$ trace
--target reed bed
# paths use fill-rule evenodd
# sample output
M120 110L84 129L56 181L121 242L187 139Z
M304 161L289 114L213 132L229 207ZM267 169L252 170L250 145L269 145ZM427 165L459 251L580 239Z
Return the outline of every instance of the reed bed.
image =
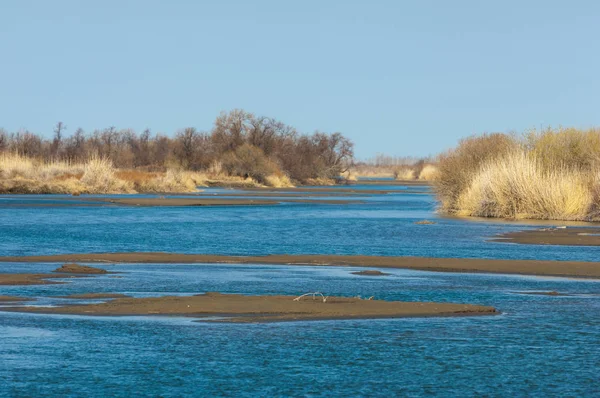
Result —
M502 134L494 134L468 138L460 142L459 146L440 157L438 176L434 185L444 213L465 216L490 217L517 219L540 219L586 221L600 221L599 207L600 203L600 129L581 130L561 129L546 129L541 132L531 131L521 136Z
M49 161L39 160L15 154L3 153L0 157L0 193L47 194L108 194L131 193L161 193L194 192L201 186L218 185L245 186L264 186L253 179L227 175L217 169L202 173L184 170L178 167L171 167L162 172L152 172L140 170L120 170L115 168L109 159L93 155L86 162L74 163L62 161ZM265 176L265 185L279 187L292 186L289 178L284 174L274 174Z

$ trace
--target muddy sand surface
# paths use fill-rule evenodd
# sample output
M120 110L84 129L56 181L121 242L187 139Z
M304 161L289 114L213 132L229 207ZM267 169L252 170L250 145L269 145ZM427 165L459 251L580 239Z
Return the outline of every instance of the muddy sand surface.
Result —
M59 203L48 203L55 198L47 197L49 198L36 198L35 202L27 203L3 203L2 207L86 207L111 205L116 206L133 206L156 207L187 206L191 207L198 206L257 206L278 205L284 203L331 204L360 204L365 202L359 200L345 199L333 199L329 200L304 198L300 197L296 198L284 198L276 200L268 199L228 199L200 197L196 198L187 197L185 198L168 198L158 197L150 198L146 197L102 198L77 197L69 198L61 198Z
M390 185L413 186L432 186L431 182L429 182L422 180L367 180L361 179L361 180L350 182L349 183L350 186L355 184L358 185L386 185L390 186Z
M156 252L131 252L129 253L106 253L72 254L16 257L0 257L0 262L44 262L48 263L61 262L108 263L155 263L159 264L178 263L199 263L264 264L287 265L336 266L345 266L410 269L428 271L471 273L492 273L585 278L600 278L600 262L553 261L539 260L506 260L414 257L357 256L337 255L278 255L256 256L236 256L193 254L183 254Z
M17 302L34 301L34 299L25 297L12 296L0 295L0 303L13 303Z
M387 276L392 274L382 272L377 270L367 270L363 271L351 272L355 275L366 276Z
M592 246L600 246L600 228L571 227L565 228L545 228L533 230L525 230L503 234L489 240L499 242L525 244L548 245Z
M65 282L51 280L54 279L76 278L88 275L108 274L107 270L76 264L65 264L55 270L54 270L52 274L44 274L38 273L34 274L22 273L16 274L0 273L0 285L9 285L13 286L18 285L34 285L57 284L61 284Z
M394 189L359 189L344 187L335 188L327 187L290 187L286 188L245 188L241 194L242 195L251 192L257 195L260 193L303 195L323 195L327 194L338 195L372 195L396 193L426 193L431 194L431 191L400 190Z
M105 303L82 305L71 305L60 307L13 307L4 310L38 313L111 316L120 315L173 315L196 317L223 317L219 319L210 319L207 321L226 322L262 322L341 319L382 318L411 317L493 315L498 313L493 307L466 304L403 302L393 302L355 298L327 297L325 303L321 296L306 296L296 301L297 296L248 296L233 294L207 293L199 295L183 297L179 296L169 296L154 298L119 298Z
M330 204L346 204L363 203L362 201L352 200L340 200L336 199L332 200L304 199L285 199L277 200L255 199L218 199L204 198L200 199L182 198L122 198L116 199L115 198L103 200L115 204L141 206L235 206L270 205L276 205L282 203L307 203Z
M52 272L60 273L81 274L107 274L108 271L98 268L71 263L64 264Z
M50 279L57 278L64 278L69 276L53 274L10 274L0 273L0 285L16 286L23 285L34 285L57 284L65 283L64 282L54 281Z
M85 293L83 294L75 294L64 296L54 296L55 298L76 299L109 299L126 298L130 296L124 294L114 293Z
M536 291L530 292L532 291L528 291L518 292L517 290L516 294L534 295L545 296L569 296L569 294L557 292L558 291Z

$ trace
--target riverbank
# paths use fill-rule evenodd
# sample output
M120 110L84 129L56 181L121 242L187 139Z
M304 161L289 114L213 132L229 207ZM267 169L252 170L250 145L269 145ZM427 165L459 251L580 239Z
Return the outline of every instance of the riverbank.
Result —
M597 177L597 171L600 164L600 130L596 128L584 129L566 128L548 129L541 131L530 131L522 135L496 133L469 137L460 141L457 147L441 155L438 162L439 172L435 182L435 189L442 212L453 215L512 219L580 221L600 221L599 200L600 181Z
M345 266L352 267L409 269L427 271L466 273L485 273L564 277L600 279L600 262L555 261L533 260L502 260L467 258L396 257L336 255L288 255L242 256L140 252L130 253L100 253L29 256L0 257L0 262L21 262L44 263L72 262L91 263L130 263L165 264L176 263L208 265L212 263L245 264L266 264L298 266L308 265L313 266Z

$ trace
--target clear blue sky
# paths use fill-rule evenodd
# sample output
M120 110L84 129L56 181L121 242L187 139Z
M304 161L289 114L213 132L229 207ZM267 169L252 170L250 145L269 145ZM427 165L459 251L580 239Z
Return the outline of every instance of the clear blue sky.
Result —
M365 158L381 152L393 155L431 155L454 145L461 136L488 131L518 131L542 125L587 127L600 124L600 2L596 1L279 1L121 0L117 1L3 0L0 4L0 126L12 131L24 128L50 135L56 121L65 121L71 133L79 126L89 130L111 126L170 133L190 125L208 131L219 111L237 108L277 118L304 131L340 131L354 140L358 157Z

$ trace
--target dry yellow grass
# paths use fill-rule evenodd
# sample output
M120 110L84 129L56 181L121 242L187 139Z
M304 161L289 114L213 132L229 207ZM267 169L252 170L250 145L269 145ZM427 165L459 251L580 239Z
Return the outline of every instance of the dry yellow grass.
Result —
M533 131L519 137L496 134L470 138L461 142L459 147L440 157L440 170L435 183L442 210L447 213L460 215L520 219L543 219L592 221L600 219L600 130L549 129L540 133Z
M526 219L588 220L593 198L591 182L583 173L564 169L550 171L544 170L540 160L534 155L523 152L518 152L502 158L492 160L483 166L470 185L459 197L456 213L459 215Z
M422 169L419 174L418 177L419 180L429 181L433 181L438 177L439 173L438 167L432 164L426 164Z
M93 194L150 192L191 192L196 190L198 179L194 173L177 170L169 170L165 173L154 173L132 170L116 170L108 159L93 157L83 164L73 164L65 162L44 162L14 154L2 154L0 158L0 193L35 193L80 194L84 193Z
M405 181L406 180L413 180L417 178L414 168L409 166L402 166L395 169L394 174L394 178L397 180Z
M353 166L349 171L350 174L359 177L384 178L394 177L394 173L396 166L378 166L366 164L362 164Z
M272 174L274 175L270 175L265 178L265 185L270 187L279 188L293 187L294 186L288 177L284 174Z

